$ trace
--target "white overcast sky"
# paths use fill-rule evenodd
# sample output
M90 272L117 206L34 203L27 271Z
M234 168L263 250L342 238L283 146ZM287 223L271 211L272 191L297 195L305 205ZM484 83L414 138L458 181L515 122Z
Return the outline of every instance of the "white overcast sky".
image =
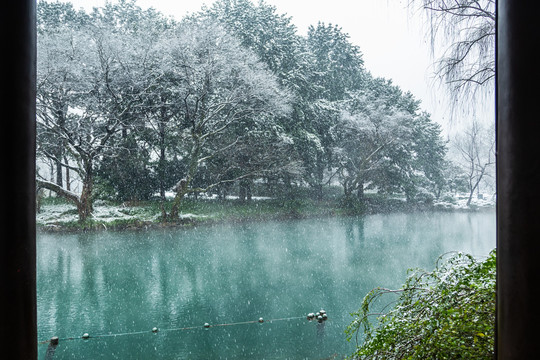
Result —
M410 91L422 101L421 108L432 114L432 118L445 128L450 129L446 97L444 90L433 80L433 60L421 11L414 12L407 8L407 0L266 0L266 3L274 5L278 13L290 15L300 34L306 34L309 25L315 25L320 21L339 25L350 37L352 43L359 46L362 52L366 68L374 75L390 79L405 91ZM210 6L214 0L137 0L138 5L144 8L152 7L179 20L186 14L198 11L205 4ZM82 7L89 11L94 6L102 6L106 0L70 0L77 9Z

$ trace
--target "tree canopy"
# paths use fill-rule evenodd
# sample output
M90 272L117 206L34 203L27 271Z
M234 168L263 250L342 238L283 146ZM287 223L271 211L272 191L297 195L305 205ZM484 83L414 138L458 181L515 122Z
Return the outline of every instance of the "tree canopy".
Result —
M307 187L320 197L325 186L341 184L345 198L350 200L354 190L360 203L365 188L385 194L401 193L411 202L426 191L436 197L446 185L442 175L446 149L439 127L420 107L420 102L387 79L374 78L364 66L360 49L338 25L319 23L310 27L307 36L299 35L291 19L263 1L256 3L246 0L222 0L176 22L153 9L142 10L134 0L120 0L86 13L67 3L38 1L38 146L40 159L55 166L56 179L38 178L38 185L66 195L62 171L75 173L82 184L82 192L68 196L78 205L81 220L91 216L93 199L101 196L119 200L145 200L157 195L166 202L166 191L174 191L175 197L169 213L164 211L164 219L177 219L185 195L216 191L225 184L238 186L245 195L253 182L275 181L289 187Z

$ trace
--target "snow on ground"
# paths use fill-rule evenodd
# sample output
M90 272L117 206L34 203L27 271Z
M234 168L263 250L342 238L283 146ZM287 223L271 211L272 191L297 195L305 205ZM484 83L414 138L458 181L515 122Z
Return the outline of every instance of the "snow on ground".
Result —
M153 214L133 208L112 206L98 201L94 206L94 210L92 218L95 220L108 223L118 220L130 220L155 221L159 215ZM42 205L40 213L36 213L36 220L38 224L64 223L76 221L78 220L78 215L76 207L74 205L66 204L60 204L58 205Z
M203 194L199 194L199 198L201 199L214 200L218 199L218 195L217 194L213 194L209 195L204 193ZM265 200L269 200L273 199L272 197L258 196L252 196L252 200L256 201ZM171 191L167 191L169 192L165 192L165 197L168 199L173 199L175 196L177 194ZM232 195L228 195L227 194L226 199L231 200L236 200L240 198L237 196ZM156 197L160 194L155 194Z
M475 195L472 197L470 206L467 206L468 194L460 193L455 196L449 201L441 200L433 202L436 207L447 209L464 210L472 208L488 208L495 207L496 203L496 198L495 194L480 194L480 196Z
M94 211L91 219L105 223L110 223L114 221L122 220L126 221L133 220L153 222L157 221L160 214L151 213L143 208L120 206L113 206L101 201L97 201L94 205ZM40 212L36 214L36 220L38 224L43 225L59 224L77 221L78 217L76 206L69 204L54 204L50 205L42 205ZM192 219L206 217L205 215L199 215L189 213L180 215L180 219Z
M40 212L36 214L36 222L39 224L45 224L58 222L61 223L76 221L78 220L77 210L75 206L68 204L60 204L56 205L42 205Z
M252 196L251 200L256 201L265 200L269 200L273 199L272 197L256 196ZM203 195L199 198L212 200L216 200L218 199L218 195L217 194L214 194L210 195ZM228 200L238 200L239 198L239 196L231 195L227 195L226 198Z

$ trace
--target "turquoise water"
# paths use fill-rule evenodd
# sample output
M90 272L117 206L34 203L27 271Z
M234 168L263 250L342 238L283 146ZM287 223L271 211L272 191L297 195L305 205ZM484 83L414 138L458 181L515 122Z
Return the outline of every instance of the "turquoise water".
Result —
M495 212L483 213L426 213L375 215L359 218L319 219L206 226L198 228L80 234L38 234L38 336L40 341L56 336L61 339L52 359L316 359L341 358L354 350L354 344L346 342L344 330L351 320L350 312L357 310L364 295L375 286L397 288L403 283L408 267L432 268L438 256L449 251L462 251L483 257L495 246ZM306 321L305 314L325 308L330 319L322 324ZM245 324L204 328L203 323L218 325L249 321ZM48 344L39 344L40 358L44 360ZM84 341L79 337L88 332L90 338ZM255 321L261 317L267 320L262 324ZM159 328L160 332L152 333L153 326Z

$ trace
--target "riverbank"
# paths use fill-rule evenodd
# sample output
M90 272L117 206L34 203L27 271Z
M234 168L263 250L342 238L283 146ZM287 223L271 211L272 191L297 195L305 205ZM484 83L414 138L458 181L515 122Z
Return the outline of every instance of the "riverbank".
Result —
M310 199L275 199L267 197L254 198L250 201L243 202L234 197L219 200L214 198L188 199L184 202L182 211L177 222L162 222L161 202L157 200L153 201L126 203L99 200L94 203L94 212L92 218L83 223L79 222L76 207L61 199L52 197L44 199L36 218L38 231L67 231L112 230L137 229L201 225L222 222L236 222L344 216L379 213L422 211L476 211L495 208L495 198L475 197L469 206L466 205L467 197L458 195L430 203L408 203L399 197L389 198L374 195L370 195L362 205L354 208L344 206L339 199L314 200ZM165 203L166 208L170 205L170 201Z
M119 203L104 201L97 201L94 205L94 212L92 218L83 223L79 222L76 208L70 204L57 199L47 201L41 206L41 210L36 217L38 229L46 231L113 230L190 226L223 222L237 222L275 220L297 218L327 217L340 215L345 212L333 202L323 201L297 200L255 199L249 202L243 202L235 198L222 200L212 199L185 200L178 221L172 222L162 222L161 202L153 201L130 203ZM166 208L170 207L170 203L165 203Z

